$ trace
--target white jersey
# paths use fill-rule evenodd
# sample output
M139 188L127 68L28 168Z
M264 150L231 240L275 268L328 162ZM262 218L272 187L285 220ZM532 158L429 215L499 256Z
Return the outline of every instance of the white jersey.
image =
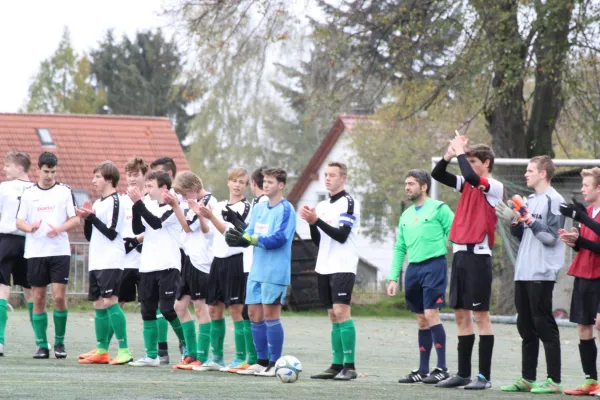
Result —
M76 216L75 209L76 203L70 187L59 182L47 189L42 189L36 184L24 191L21 200L17 214L17 219L21 219L30 225L37 221L41 221L40 227L33 233L26 233L25 253L24 258L30 258L60 256L71 256L71 250L67 232L63 232L52 238L48 237L47 233L51 230L51 226L58 227L65 223L68 219Z
M249 273L251 270L253 260L253 256L254 250L252 246L250 246L244 249L243 267L245 273ZM268 197L263 194L253 199L251 205L251 212L257 204L264 202L268 202Z
M212 247L216 229L208 220L209 232L205 233L202 232L199 219L189 208L187 201L182 201L181 207L188 222L191 232L182 231L182 239L183 249L194 267L202 272L209 273L213 257ZM214 210L218 203L215 197L210 193L202 197L199 201L210 208Z
M22 180L13 180L0 183L0 233L5 234L9 234L25 236L25 232L21 231L16 228L16 216L22 194L27 189L33 186L33 182Z
M133 203L127 194L119 196L123 209L124 216L123 227L121 233L122 238L129 238L138 237L133 232L132 226L133 210L132 211ZM141 260L141 251L142 247L139 246L125 255L123 263L124 269L139 269Z
M213 210L214 215L222 222L226 225L227 229L235 227L231 224L223 219L223 213L226 209L227 205L234 211L241 215L243 219L246 223L249 223L251 206L247 199L243 198L242 200L233 204L229 204L225 201L218 202L216 206ZM221 258L225 258L244 252L244 247L231 247L227 245L223 234L216 230L215 235L213 249L214 257Z
M125 251L122 234L125 218L124 208L119 196L116 192L114 194L97 200L93 203L93 208L95 215L92 220L86 218L85 225L86 238L91 233L89 251L89 270L119 269L123 269L124 264Z
M141 218L141 222L145 228L144 233L144 239L141 256L140 273L164 270L175 268L181 271L181 255L179 247L180 238L182 229L171 207L165 204L161 205L154 201L150 201L145 204L147 211L151 214L149 217L160 222L160 228L154 230L146 219L142 216L138 207L134 205L133 211L134 213L133 224L135 224L137 218Z
M359 258L357 247L357 235L360 225L360 205L354 198L344 191L342 191L329 199L322 201L317 205L316 210L317 216L327 224L336 229L346 226L350 227L351 231L345 242L341 243L331 237L319 227L320 239L319 248L315 270L318 274L349 273L356 274Z

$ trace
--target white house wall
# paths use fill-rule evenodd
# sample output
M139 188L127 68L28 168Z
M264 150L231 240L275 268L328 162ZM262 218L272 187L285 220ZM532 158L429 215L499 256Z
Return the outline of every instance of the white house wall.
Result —
M352 158L352 152L348 142L346 131L344 131L321 166L318 171L319 177L319 181L311 181L307 188L300 198L297 204L298 209L305 205L314 207L320 201L319 196L326 199L327 193L324 186L323 175L327 163L334 160L344 162L348 165L350 174L352 171L352 167L349 162ZM383 242L374 242L359 233L358 240L359 253L360 257L366 260L379 268L379 279L383 279L387 276L391 263L395 238L391 236ZM297 228L297 233L304 239L310 239L310 232L308 224L303 220L298 217ZM346 185L346 190L360 202L362 199L355 194L352 186Z

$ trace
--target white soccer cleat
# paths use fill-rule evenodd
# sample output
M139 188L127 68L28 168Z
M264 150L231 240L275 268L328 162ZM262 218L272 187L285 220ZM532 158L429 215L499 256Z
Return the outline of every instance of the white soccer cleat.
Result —
M262 367L261 371L254 374L257 376L268 377L275 377L276 375L276 367L274 366L268 366L266 367Z
M129 362L128 365L130 365L136 367L156 367L160 366L160 360L157 358L151 358L146 355L143 356L143 357L136 361Z
M4 356L4 345L2 344L0 344L0 356Z
M264 367L258 364L253 364L248 368L244 370L241 370L237 371L237 374L244 375L257 375L255 374L263 370Z
M203 372L208 371L220 371L224 366L224 365L211 360L210 359L207 363L197 366L192 369L195 371Z

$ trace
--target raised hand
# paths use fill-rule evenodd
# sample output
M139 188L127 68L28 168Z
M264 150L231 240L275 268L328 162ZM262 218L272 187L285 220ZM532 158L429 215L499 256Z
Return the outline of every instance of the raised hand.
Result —
M139 189L139 188L133 186L129 186L131 187L128 187L127 192L128 195L134 204L135 203L143 198L140 190Z

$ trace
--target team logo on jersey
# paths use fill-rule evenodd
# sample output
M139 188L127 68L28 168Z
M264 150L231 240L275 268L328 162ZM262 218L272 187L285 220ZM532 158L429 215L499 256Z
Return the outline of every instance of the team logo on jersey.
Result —
M41 206L37 208L38 213L39 212L50 212L54 211L55 207L56 206Z

